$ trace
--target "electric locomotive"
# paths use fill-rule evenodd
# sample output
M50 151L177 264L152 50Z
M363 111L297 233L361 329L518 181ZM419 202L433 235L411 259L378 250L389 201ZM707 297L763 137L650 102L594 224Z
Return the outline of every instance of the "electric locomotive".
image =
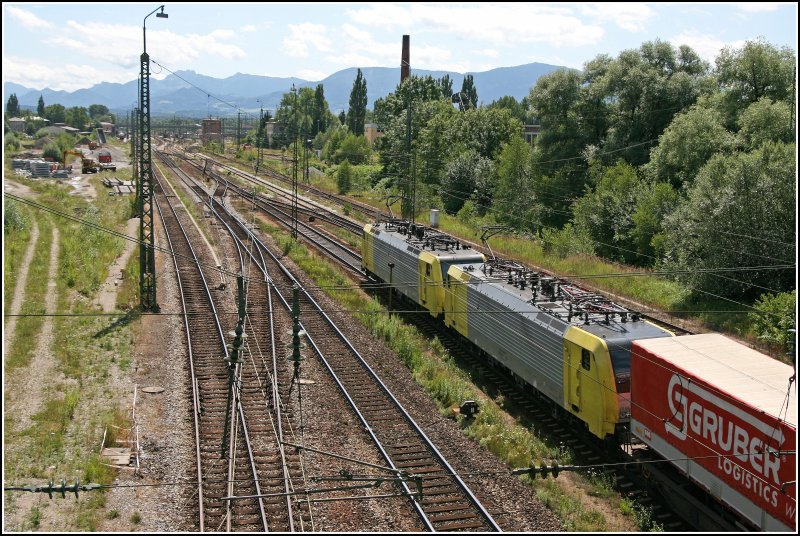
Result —
M365 225L362 246L362 267L366 273L393 286L400 293L458 332L498 363L509 369L518 380L527 384L585 424L591 433L601 439L611 438L627 429L630 418L630 350L632 341L674 335L602 297L559 279L530 270L516 263L487 257L451 236L424 226L395 220L383 223Z

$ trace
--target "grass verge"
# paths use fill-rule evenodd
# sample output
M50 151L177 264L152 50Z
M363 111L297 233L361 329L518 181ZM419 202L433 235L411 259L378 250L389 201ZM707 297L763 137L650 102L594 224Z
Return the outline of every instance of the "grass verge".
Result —
M39 238L35 247L33 258L28 270L24 301L20 309L20 315L40 315L45 313L45 296L48 290L48 274L50 262L50 250L52 243L52 222L47 214L36 213L31 216L36 220L39 228ZM27 366L30 362L37 344L37 336L40 332L45 320L44 316L21 316L17 318L14 338L6 350L5 365L5 372L10 372L20 367ZM22 258L17 258L18 263Z
M103 464L99 456L99 449L104 430L127 425L127 416L118 407L131 393L118 391L112 379L119 373L118 365L132 359L132 339L126 323L105 315L94 315L101 310L92 301L107 275L108 267L123 251L123 240L106 231L124 232L130 212L129 198L106 195L99 175L86 179L99 194L91 202L73 194L71 185L40 181L25 181L36 193L38 202L64 214L86 221L89 226L55 214L37 213L40 229L40 238L49 253L52 224L59 228L60 242L56 283L58 317L53 317L54 337L51 349L56 361L56 374L43 380L41 408L32 418L32 424L27 429L6 433L4 448L5 476L16 481L43 479L79 478L81 482L110 483L116 472ZM103 490L81 494L78 501L56 502L58 530L96 530L106 498ZM37 263L44 267L45 279L50 258ZM28 514L28 525L37 515L32 509ZM15 507L6 500L7 511ZM46 283L41 285L42 293L47 291ZM39 515L43 529L45 524L45 519ZM6 425L10 417L6 412Z
M3 279L4 295L4 312L7 314L12 301L18 278L20 267L31 238L33 223L33 213L27 206L7 198L4 202L4 222L3 245L4 267Z

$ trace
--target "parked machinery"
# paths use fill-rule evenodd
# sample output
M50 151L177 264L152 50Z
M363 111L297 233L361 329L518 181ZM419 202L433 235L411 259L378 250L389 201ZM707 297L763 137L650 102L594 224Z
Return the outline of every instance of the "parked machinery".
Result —
M632 433L646 435L643 431L657 429L648 419L631 431L631 409L652 408L651 398L666 395L648 382L655 377L640 366L638 379L631 367L632 356L641 357L647 345L667 345L674 341L690 341L688 336L676 336L603 297L554 276L530 270L514 262L487 257L453 237L433 229L393 219L383 223L365 225L362 246L362 269L371 277L390 284L392 288L462 335L490 360L508 369L519 382L528 386L598 438L608 441L629 442ZM721 501L740 515L744 526L773 530L790 530L794 527L795 483L786 475L795 473L794 439L779 446L773 438L796 434L796 411L791 411L779 427L776 420L765 420L757 440L753 434L749 445L792 452L784 456L784 469L769 489L782 488L779 507L786 511L781 515L759 503L755 507L762 517L740 506L741 501ZM738 481L720 479L718 483L746 496L745 482L762 481L765 477L741 466L736 473L749 475ZM725 363L729 349L721 346L705 350L712 358ZM661 407L652 417L667 421L676 416ZM684 377L702 379L703 367ZM656 450L659 445L645 437L639 438ZM712 444L705 446L721 456L726 455ZM660 455L671 460L676 451L671 450ZM787 383L791 369L780 372ZM711 494L719 500L721 495L715 487ZM688 477L702 486L705 480ZM766 356L761 356L765 361L775 362ZM713 384L713 376L704 380Z

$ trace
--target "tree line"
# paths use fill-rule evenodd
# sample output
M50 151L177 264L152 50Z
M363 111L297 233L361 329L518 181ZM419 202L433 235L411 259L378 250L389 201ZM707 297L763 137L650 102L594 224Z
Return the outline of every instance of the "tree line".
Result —
M60 104L45 105L44 98L40 95L35 113L35 117L48 120L50 124L61 123L82 130L98 127L100 122L116 123L115 117L105 105L93 104L88 107L75 106L67 108ZM32 135L40 128L46 124L42 121L33 121L34 111L26 109L21 109L16 94L12 93L7 100L6 111L6 118L19 117L31 119L26 126L26 133Z
M478 107L477 90L466 77L461 91L454 93L449 78L409 77L386 97L378 100L368 117L384 131L376 146L380 172L373 175L373 184L402 191L412 176L417 186L417 209L440 208L476 224L501 224L541 241L546 250L562 255L586 254L664 272L684 282L691 295L773 308L773 302L794 303L796 242L796 188L795 51L759 39L723 49L712 66L689 47L656 40L613 56L602 54L587 62L582 70L563 69L540 78L521 102L509 96ZM322 155L337 162L362 163L369 157L369 146L359 141L365 117L358 115L366 88L359 71L351 96L348 122L331 120L323 142L338 148ZM540 132L531 145L524 141L522 125L536 123ZM311 91L302 92L311 110Z

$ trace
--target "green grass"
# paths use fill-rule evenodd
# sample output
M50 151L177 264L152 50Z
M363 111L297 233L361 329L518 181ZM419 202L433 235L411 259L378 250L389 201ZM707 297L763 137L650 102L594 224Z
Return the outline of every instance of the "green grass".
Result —
M25 298L20 309L20 315L32 314L40 315L45 313L45 296L49 289L48 284L48 274L50 262L50 251L52 243L52 224L48 215L38 213L33 216L36 220L39 228L39 238L36 245L33 258L29 267L25 292ZM21 316L17 318L14 338L6 352L6 372L12 371L17 368L27 366L31 360L38 341L37 337L40 332L45 320L45 316L33 316L27 317Z
M30 241L33 222L32 211L25 205L7 198L5 202L6 220L13 212L15 216L13 225L4 225L3 244L4 268L4 311L6 315L12 301L17 282L19 269Z
M117 290L116 303L117 310L125 311L129 311L135 308L140 302L139 285L140 256L137 248L130 257L125 267L122 271L122 281Z
M41 247L49 254L52 224L59 228L60 242L56 290L58 294L57 312L78 315L53 317L54 339L51 349L56 359L58 372L51 378L42 379L47 383L43 394L49 397L32 419L32 425L25 430L6 432L4 457L6 476L15 480L41 479L61 476L80 475L81 481L105 484L112 482L114 471L101 463L98 451L104 429L111 424L126 426L126 416L116 409L120 395L108 386L112 366L132 359L133 342L128 324L133 317L93 316L100 308L91 302L107 276L108 266L123 252L123 240L101 229L111 229L123 232L130 213L130 200L124 197L108 196L99 176L89 178L98 193L97 198L91 202L70 194L72 188L67 184L25 181L37 194L37 201L58 211L91 222L96 228L53 214L38 211ZM105 492L95 491L84 495L74 510L74 517L66 522L74 530L96 530L99 511L105 504ZM43 267L45 279L50 259L41 259L36 268ZM68 378L69 383L59 384L57 378L62 374ZM47 290L46 282L38 285L43 293ZM41 279L35 271L28 276ZM31 301L43 303L43 297ZM35 341L35 335L24 338Z
M536 480L531 483L536 491L537 498L557 515L562 521L564 530L568 532L599 532L607 530L607 524L603 515L586 507L580 499L565 492L555 480Z
M56 465L62 462L64 458L63 446L64 436L73 418L75 410L80 399L80 394L75 388L66 391L62 397L58 395L54 398L47 401L43 409L32 417L34 424L23 433L32 438L32 448L27 453L31 460L37 460L37 466L33 467L34 472L41 472L44 466Z
M202 209L198 208L199 205L190 198L184 189L184 184L178 179L174 179L166 178L167 183L172 186L182 204L198 225L197 226L202 234L210 244L214 244L213 238L206 231L205 226L200 224L203 220ZM166 177L168 175L162 172L162 176ZM163 211L167 207L162 207Z
M30 512L26 521L26 525L27 529L32 530L36 530L40 527L42 515L41 509L37 506L32 508Z

